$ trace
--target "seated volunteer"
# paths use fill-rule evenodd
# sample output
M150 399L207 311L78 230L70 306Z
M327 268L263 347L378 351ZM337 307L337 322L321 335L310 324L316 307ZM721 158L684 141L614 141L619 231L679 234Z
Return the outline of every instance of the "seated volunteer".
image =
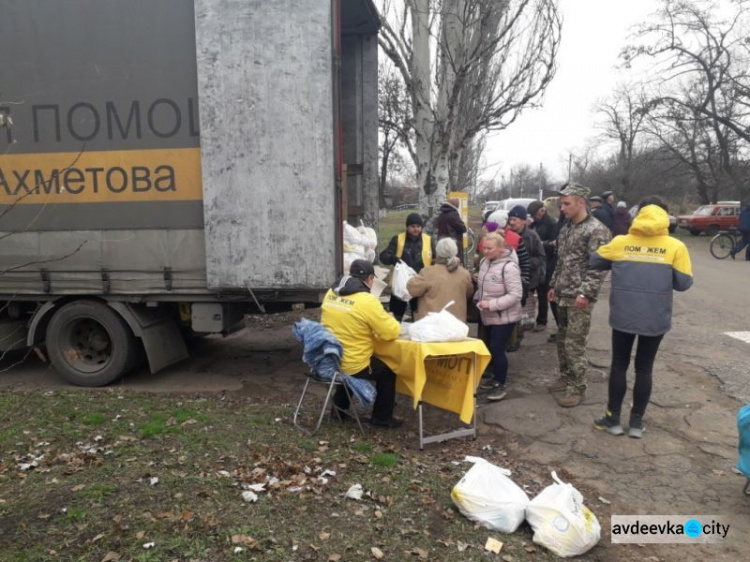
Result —
M380 253L380 262L385 265L394 266L399 260L403 261L418 274L424 267L432 265L435 252L435 240L423 232L423 219L419 213L410 213L406 219L406 231L392 237L387 247ZM401 320L406 310L407 303L392 295L389 304L389 309L397 320ZM413 298L408 302L413 315L416 315L418 306L417 298Z
M443 238L436 244L436 264L425 268L416 276L409 280L407 287L408 293L418 299L418 309L416 319L424 318L429 312L439 312L450 302L455 303L447 310L462 321L466 323L467 315L467 297L472 297L474 290L471 274L459 263L457 243L452 238Z
M642 419L651 395L653 365L662 339L671 327L673 291L686 291L693 283L689 253L685 244L668 234L669 219L666 205L658 197L650 197L642 202L628 234L616 237L591 254L589 267L598 270L611 270L610 316L609 320L612 331L612 356L607 410L604 416L594 422L596 428L604 430L613 435L622 435L624 431L620 424L621 407L627 390L626 374L630 363L633 345L638 339L635 357L635 382L633 392L633 405L630 413L629 437L642 438Z
M322 305L321 324L327 328L342 345L343 355L340 367L345 374L374 381L377 393L369 423L377 427L394 428L401 426L403 422L393 418L396 376L386 364L373 356L375 338L387 341L395 340L400 334L400 324L385 311L379 300L370 293L374 278L373 264L366 260L355 260L350 267L350 274L343 277L338 286L328 291ZM334 405L346 411L350 405L343 387L339 387L334 397Z

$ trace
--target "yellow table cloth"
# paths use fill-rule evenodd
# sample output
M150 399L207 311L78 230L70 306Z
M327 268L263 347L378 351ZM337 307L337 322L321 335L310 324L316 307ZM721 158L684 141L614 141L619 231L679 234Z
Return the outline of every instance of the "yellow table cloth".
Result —
M398 339L390 342L378 341L375 346L375 355L389 366L397 375L397 392L413 397L413 404L416 409L420 400L443 409L459 414L461 421L467 424L471 423L475 406L474 395L482 373L490 361L491 355L485 344L479 339L468 339L463 341L426 343ZM476 360L477 377L473 377L474 361Z

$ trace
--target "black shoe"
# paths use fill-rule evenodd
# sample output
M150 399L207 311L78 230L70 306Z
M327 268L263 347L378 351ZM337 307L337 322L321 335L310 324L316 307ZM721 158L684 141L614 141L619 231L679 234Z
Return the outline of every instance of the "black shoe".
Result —
M493 384L493 388L485 398L489 401L499 401L504 399L507 395L507 389L506 384L498 383Z
M618 436L624 434L624 431L620 423L619 414L615 415L608 410L603 417L594 421L595 428L606 431L612 435Z
M735 255L736 255L734 251L730 251L730 256L732 260L735 260Z
M643 430L643 424L641 415L631 413L630 417L629 426L629 431L628 433L629 437L638 439L642 438Z
M506 352L510 353L518 351L520 347L520 345L511 345L506 348Z
M371 417L368 420L369 423L374 426L380 428L395 429L401 427L403 424L403 420L392 418L386 421Z

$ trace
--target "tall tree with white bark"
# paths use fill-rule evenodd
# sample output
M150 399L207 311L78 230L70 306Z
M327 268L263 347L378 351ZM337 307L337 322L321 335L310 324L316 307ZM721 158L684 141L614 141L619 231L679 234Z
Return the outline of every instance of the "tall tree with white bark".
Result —
M413 158L418 175L420 190L420 208L423 214L432 215L445 199L453 178L457 177L463 153L476 137L486 132L503 130L516 120L522 111L539 103L546 88L555 75L562 23L557 0L382 0L380 46L398 70L411 97L414 144Z

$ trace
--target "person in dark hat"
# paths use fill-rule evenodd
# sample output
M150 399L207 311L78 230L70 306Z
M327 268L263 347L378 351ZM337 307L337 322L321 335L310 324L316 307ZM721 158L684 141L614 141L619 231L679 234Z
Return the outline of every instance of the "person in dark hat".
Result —
M592 196L588 199L591 209L591 215L605 225L612 232L614 229L614 216L609 214L604 207L604 199L599 196Z
M613 191L606 191L602 193L602 205L601 207L606 214L608 222L605 222L610 229L611 232L614 232L615 224L615 212L614 208L615 200L615 195Z
M351 263L349 275L344 277L335 288L329 290L324 298L321 310L321 324L327 328L342 345L343 351L340 367L341 371L347 375L374 381L377 394L369 422L376 427L395 428L402 425L402 421L394 418L396 375L386 364L374 356L375 335L385 341L395 340L400 332L400 324L386 312L378 299L370 293L374 278L374 266L369 261L360 259ZM339 386L334 397L334 405L345 412L350 406L349 399L343 387ZM332 410L332 417L338 418Z
M437 221L438 238L441 239L447 237L454 239L458 248L458 257L461 263L464 264L463 239L463 235L467 232L467 228L462 219L458 210L460 203L459 198L452 198L441 205Z
M433 264L435 252L435 240L423 232L423 219L419 213L410 213L406 219L406 231L392 237L387 247L380 254L380 262L385 265L394 266L401 259L417 273L425 267ZM389 309L400 322L407 308L407 303L392 295L389 304ZM408 302L414 317L417 311L418 301L415 297Z
M527 206L527 211L533 222L530 227L536 232L542 242L545 254L546 264L544 281L537 287L538 309L536 320L537 330L544 330L547 324L549 305L547 298L547 293L549 289L549 283L555 268L555 241L557 237L557 224L549 217L543 201L534 201ZM552 308L553 314L556 320L556 308Z
M508 227L521 237L530 259L530 268L528 282L524 288L522 302L523 312L530 320L530 324L534 323L536 316L536 304L532 296L536 290L544 281L546 270L546 258L541 240L535 231L529 228L527 221L528 216L526 207L517 204L508 212ZM511 345L514 349L508 351L515 351L520 347L524 334L529 326L519 323L511 340ZM528 299L532 301L527 304Z

